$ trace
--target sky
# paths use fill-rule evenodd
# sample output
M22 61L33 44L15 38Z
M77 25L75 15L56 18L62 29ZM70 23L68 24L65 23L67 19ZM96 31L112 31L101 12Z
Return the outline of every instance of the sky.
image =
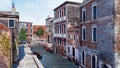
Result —
M53 11L54 7L55 8L64 2L67 1L81 2L84 0L14 0L16 9L20 14L20 21L31 22L34 24L32 25L45 25L45 20L48 16L48 15L53 17L54 12ZM11 6L12 0L0 0L0 10L8 11L11 10Z

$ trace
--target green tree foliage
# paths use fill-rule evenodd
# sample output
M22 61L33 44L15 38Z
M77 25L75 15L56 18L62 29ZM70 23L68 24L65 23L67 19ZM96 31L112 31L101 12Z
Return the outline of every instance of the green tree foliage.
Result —
M26 30L25 28L21 28L20 33L19 39L22 40L26 40L27 37Z
M44 31L42 27L38 28L38 29L36 33L37 36L43 36L44 35Z

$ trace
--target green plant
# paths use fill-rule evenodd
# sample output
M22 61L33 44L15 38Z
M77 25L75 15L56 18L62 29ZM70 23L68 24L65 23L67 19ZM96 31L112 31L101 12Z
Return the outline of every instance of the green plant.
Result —
M44 35L44 31L42 27L38 28L38 29L36 33L37 36L43 36Z

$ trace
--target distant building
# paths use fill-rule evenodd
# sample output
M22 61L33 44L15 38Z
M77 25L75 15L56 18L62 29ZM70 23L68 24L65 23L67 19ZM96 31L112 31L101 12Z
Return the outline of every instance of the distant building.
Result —
M46 20L46 42L48 46L52 47L53 43L52 45L53 41L53 18L48 16L48 18Z
M69 23L72 25L78 24L80 16L79 14L81 13L79 11L80 3L76 2L67 1L65 2L59 6L54 9L54 31L53 35L56 46L56 49L58 53L65 57L68 57L65 55L68 55L68 49L69 47L67 45L67 31L68 27L67 29Z
M32 41L33 33L33 31L32 22L26 22L26 31L27 37L27 41L30 42Z
M42 39L46 40L46 33L45 35L46 30L46 26L37 25L33 25L33 40L35 40L39 39L37 40ZM39 28L42 28L44 32L44 35L42 36L38 36L36 35L37 31Z
M19 33L21 29L21 28L25 28L26 30L26 23L28 22L21 22L20 20L19 25Z

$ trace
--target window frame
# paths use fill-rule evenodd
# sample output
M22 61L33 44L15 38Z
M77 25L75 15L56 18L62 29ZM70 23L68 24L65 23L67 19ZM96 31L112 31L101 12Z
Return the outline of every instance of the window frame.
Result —
M84 26L82 26L82 39L84 41L86 41L86 27ZM84 39L83 35L84 37L83 33L84 34L83 30L85 29L85 39Z
M86 9L84 7L82 10L82 22L85 22L86 20ZM84 17L83 11L84 13L85 11L85 20L83 19Z
M95 68L97 68L97 61L98 63L97 55L93 54L91 54L91 68L94 67L92 65L93 61L92 63L92 57L95 56Z
M95 1L92 5L92 20L93 20L97 19L97 3ZM94 8L96 5L96 18L94 19Z
M15 28L15 19L8 19L8 27L11 28ZM10 20L13 20L14 22L14 27L10 27L9 24L10 24Z
M84 49L81 54L81 60L82 66L85 66L86 64L86 53ZM83 62L83 51L84 53L84 65Z
M94 23L94 25L92 25L92 42L98 43L97 42L97 27ZM94 28L96 28L96 41L94 41L94 35L93 31L94 33Z

